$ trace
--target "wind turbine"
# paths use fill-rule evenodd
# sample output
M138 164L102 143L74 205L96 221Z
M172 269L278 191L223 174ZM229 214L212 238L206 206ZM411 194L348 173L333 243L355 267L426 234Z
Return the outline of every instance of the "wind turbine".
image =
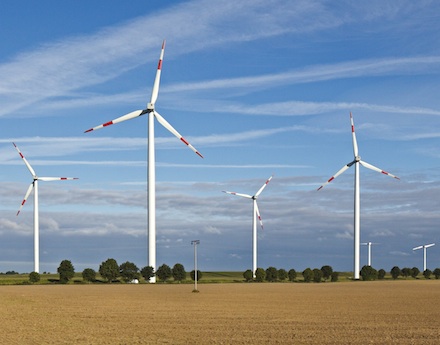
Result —
M368 247L368 266L372 267L371 262L371 246L374 244L378 244L376 243L369 242L365 243L361 243L361 245L367 245Z
M247 194L235 193L237 192L222 191L225 193L242 197L253 200L253 211L252 215L253 221L253 276L255 279L255 274L257 267L257 217L259 221L262 228L263 228L263 225L257 203L257 199L267 185L269 183L273 176L270 176L266 181L264 185L258 190L256 194L252 196Z
M61 177L41 177L37 176L33 168L28 162L15 143L13 143L14 146L30 172L33 178L33 180L28 189L23 200L19 209L16 215L18 216L22 208L26 202L33 189L34 193L34 272L39 273L39 214L38 191L38 181L47 181L70 180L75 180L79 178Z
M360 271L360 183L359 164L371 170L376 171L394 178L399 179L398 177L376 167L362 160L359 155L355 132L354 123L351 111L350 116L352 136L354 156L354 160L347 164L342 168L325 183L317 189L318 191L352 166L355 165L355 173L354 196L354 279L358 280Z
M424 261L423 272L426 271L427 262L427 258L426 249L435 245L435 243L432 243L430 244L423 245L413 248L413 251L424 248L423 249L424 255Z
M85 131L85 133L100 129L107 126L148 114L148 179L147 184L148 204L148 228L149 260L148 264L156 270L156 241L155 188L155 161L154 128L154 119L156 118L159 123L179 139L199 156L203 158L201 154L155 110L155 104L158 97L159 88L162 65L165 46L165 39L162 46L150 101L147 105L146 109L134 111L103 124L92 128ZM155 283L157 278L151 277L149 283Z

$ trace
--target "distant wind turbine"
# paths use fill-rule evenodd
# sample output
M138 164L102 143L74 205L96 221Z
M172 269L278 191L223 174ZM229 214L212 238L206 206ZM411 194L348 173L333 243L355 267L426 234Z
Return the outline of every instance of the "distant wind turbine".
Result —
M78 178L62 177L41 177L37 176L33 168L28 162L15 143L13 143L14 146L30 172L33 178L33 180L28 189L23 200L19 209L16 215L18 216L22 208L26 202L33 189L34 193L34 251L34 272L39 273L39 214L38 191L38 181L47 181L70 180L75 180Z
M350 116L352 136L354 156L354 160L347 164L342 168L325 183L317 189L318 191L352 166L355 165L355 174L354 197L354 279L358 280L360 273L360 184L359 163L366 168L373 170L392 177L398 179L398 177L376 167L362 160L359 155L355 132L354 123L351 111Z
M368 246L368 266L372 267L372 261L371 248L373 244L378 244L376 243L369 242L365 243L361 243L361 245L365 245Z
M427 256L426 249L435 245L435 243L433 243L429 244L423 245L413 248L413 251L418 250L423 248L424 256L424 261L423 272L426 271L427 267Z
M222 191L225 193L242 197L253 200L253 210L252 214L253 224L253 276L255 279L255 274L257 267L257 217L259 221L262 228L263 228L263 225L260 213L258 208L257 201L258 196L259 196L270 181L273 176L267 179L264 185L258 190L256 194L252 196L247 194L235 193L237 192Z
M85 131L90 132L114 124L148 114L148 180L147 184L148 204L148 238L149 258L148 265L153 267L156 272L156 217L155 212L156 208L155 203L155 161L154 128L154 117L164 127L179 139L199 156L203 158L201 154L155 110L155 104L158 96L161 72L165 46L165 39L162 46L155 79L154 82L150 101L147 105L146 109L142 110L137 110L117 118L113 120ZM156 283L156 276L150 278L150 283Z

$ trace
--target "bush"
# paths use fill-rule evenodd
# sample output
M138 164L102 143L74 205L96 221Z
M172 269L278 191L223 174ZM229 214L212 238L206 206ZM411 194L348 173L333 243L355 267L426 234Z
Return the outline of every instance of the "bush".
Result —
M332 272L331 278L331 282L337 282L339 277L339 272L334 272L336 271Z
M84 281L89 282L94 282L96 279L96 271L90 268L87 268L83 270L82 275Z
M398 266L394 266L391 270L390 272L393 279L397 279L401 274L401 271L399 267Z
M367 281L369 281L376 280L378 276L378 272L373 267L366 265L364 265L361 270L360 275L362 276L362 280Z
M253 280L253 274L251 270L249 269L247 270L243 273L243 276L247 283L248 282L249 282Z
M74 268L70 260L63 260L57 270L60 276L60 282L65 284L66 283L74 276Z
M278 272L278 278L280 281L284 281L287 277L287 271L284 269L279 269Z
M305 282L309 282L313 280L314 276L313 272L310 268L306 268L302 273L303 277Z
M270 282L275 282L278 278L278 270L274 267L270 267L266 269L266 275L265 279Z
M379 280L383 280L385 278L386 272L384 269L380 269L378 272L378 278Z
M168 265L164 264L157 269L156 275L161 281L166 282L172 275L172 271L170 267Z
M266 273L264 269L262 268L257 268L255 272L255 280L258 282L262 282L264 281L266 277Z
M295 281L297 277L297 273L295 269L290 269L288 272L288 277L291 282Z
M183 265L179 263L177 263L173 266L172 271L172 275L175 281L177 281L180 283L181 281L186 279L186 272Z
M151 278L155 276L154 269L152 266L146 266L142 268L140 272L143 278L148 282L149 282L150 278Z
M432 271L428 269L427 269L423 272L423 277L424 275L425 279L430 279L431 274L432 276Z
M420 271L417 267L413 267L411 271L412 271L411 276L415 279L416 279L420 272Z
M326 281L330 278L333 272L333 268L331 266L327 265L321 267L322 275L323 279Z
M317 268L316 268L314 269L313 270L313 281L317 283L320 283L322 280L323 274L321 270Z
M132 281L140 278L139 268L133 263L127 261L119 266L119 274L125 282L130 282Z
M34 283L35 283L39 282L41 278L39 273L37 272L31 272L29 275L29 282Z
M99 268L99 272L102 277L107 280L108 283L110 283L114 280L118 278L120 273L119 267L115 259L110 258L103 262L102 262Z
M201 271L199 270L197 270L197 281L199 281L202 277L203 275ZM195 281L195 270L193 270L190 272L190 276L193 281ZM252 273L251 275L251 280L252 278Z
M412 269L407 267L406 267L401 270L401 274L405 279L410 276L412 275Z
M433 272L433 273L435 277L435 279L439 279L440 277L440 268L436 268Z

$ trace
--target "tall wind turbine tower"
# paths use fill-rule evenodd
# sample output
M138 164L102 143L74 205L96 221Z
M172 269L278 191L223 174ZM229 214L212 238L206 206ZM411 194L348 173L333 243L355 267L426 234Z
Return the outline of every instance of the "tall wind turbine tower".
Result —
M426 271L427 267L427 253L426 249L435 245L435 243L433 243L429 244L423 245L413 248L413 251L418 250L423 248L423 255L424 259L423 272Z
M355 165L354 197L354 279L359 280L360 274L360 181L359 164L371 170L376 171L394 178L399 179L398 177L374 166L362 160L359 155L353 118L350 111L350 116L352 135L354 158L354 160L347 164L342 168L325 183L317 189L318 191L352 166Z
M255 279L255 274L257 267L257 217L259 221L262 228L263 228L263 225L257 203L257 199L267 185L269 183L273 176L267 179L264 185L258 190L256 194L252 196L247 194L235 193L237 192L222 191L225 193L242 197L253 200L253 209L252 214L253 220L252 224L253 228L252 234L253 233L253 276Z
M147 180L148 208L148 265L154 268L155 273L157 268L156 261L156 216L155 212L156 208L155 201L155 160L154 125L155 117L159 123L180 140L198 155L203 158L201 154L155 110L155 104L158 96L161 72L165 46L165 39L163 42L153 87L150 101L147 105L146 109L142 110L137 110L117 118L116 119L87 130L84 132L89 132L103 128L113 124L128 120L147 114L148 116L148 175ZM156 283L156 276L150 278L150 283Z

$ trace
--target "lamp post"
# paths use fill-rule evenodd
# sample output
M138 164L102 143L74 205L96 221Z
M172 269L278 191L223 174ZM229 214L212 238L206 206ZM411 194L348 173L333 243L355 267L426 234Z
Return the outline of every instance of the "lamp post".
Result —
M197 246L200 242L200 240L195 240L191 241L191 244L194 245L194 272L195 284L193 293L194 292L198 292L197 287L197 279L198 281L197 272Z

